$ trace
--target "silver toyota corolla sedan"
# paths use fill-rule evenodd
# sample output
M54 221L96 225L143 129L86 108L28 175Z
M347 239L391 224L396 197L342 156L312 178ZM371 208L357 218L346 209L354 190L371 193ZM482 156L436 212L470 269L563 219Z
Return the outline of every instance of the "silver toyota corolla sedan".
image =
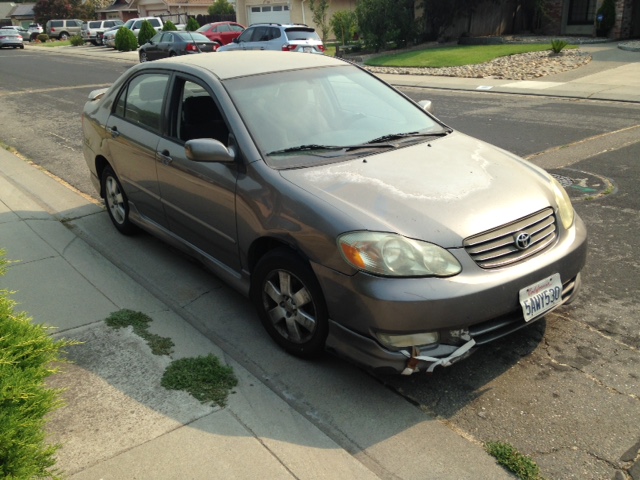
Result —
M267 332L285 351L308 358L328 350L367 367L407 374L449 365L469 355L477 347L526 326L576 297L587 251L586 230L562 187L546 172L512 154L455 131L430 114L426 102L418 104L359 67L327 56L245 51L177 58L134 66L107 89L92 92L83 112L84 153L93 181L116 228L125 235L142 228L199 259L217 275L252 300Z

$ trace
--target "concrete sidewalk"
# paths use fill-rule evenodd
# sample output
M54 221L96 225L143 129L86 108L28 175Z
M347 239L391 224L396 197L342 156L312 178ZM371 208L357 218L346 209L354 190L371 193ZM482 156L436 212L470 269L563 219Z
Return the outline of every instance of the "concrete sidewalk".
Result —
M14 261L0 280L0 288L16 291L14 299L37 322L55 327L55 335L84 342L68 349L71 364L63 365L63 372L51 377L51 387L64 388L67 406L54 414L49 428L51 440L62 444L56 465L71 479L293 478L298 479L340 478L457 479L511 479L478 444L469 441L353 368L346 382L335 374L350 367L342 364L323 377L312 373L315 367L284 355L252 319L239 319L241 336L263 359L270 355L313 379L316 391L306 390L308 396L331 402L326 393L334 389L336 420L344 442L339 443L326 431L309 401L307 414L269 388L269 378L259 378L199 331L178 312L187 312L172 305L176 297L185 296L190 307L202 298L202 283L216 280L180 256L173 259L147 251L145 238L129 239L116 233L102 207L4 149L0 149L0 248L6 249L8 259ZM172 359L212 354L232 366L239 381L225 408L205 406L184 392L166 390L159 385L163 371ZM102 321L112 312L125 308L144 312L152 318L151 332L172 339L176 345L171 356L154 356L145 342L129 330L113 330ZM145 277L144 285L90 244L102 244L114 259L141 259L138 274ZM211 305L193 312L199 322L211 322ZM257 328L250 332L241 324L247 321ZM171 294L163 295L152 293L166 287ZM244 314L244 307L236 308L232 315ZM260 345L253 345L252 335L260 339ZM165 286L171 276L175 284Z

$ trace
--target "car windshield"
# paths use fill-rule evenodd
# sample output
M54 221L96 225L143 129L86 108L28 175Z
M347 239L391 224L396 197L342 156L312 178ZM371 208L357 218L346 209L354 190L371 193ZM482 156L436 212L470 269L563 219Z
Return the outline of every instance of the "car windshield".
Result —
M268 164L276 168L291 168L339 161L358 155L371 154L371 149L396 148L422 141L447 132L447 128L401 94L353 65L313 69L305 69L230 79L224 83L246 125Z

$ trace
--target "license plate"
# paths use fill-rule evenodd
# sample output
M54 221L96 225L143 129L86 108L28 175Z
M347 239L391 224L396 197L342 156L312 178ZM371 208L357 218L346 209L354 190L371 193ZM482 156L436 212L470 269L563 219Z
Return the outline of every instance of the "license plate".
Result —
M519 300L522 307L525 323L556 307L562 303L562 284L559 274L555 274L523 289L519 293Z
M312 52L312 48L310 47L304 47L303 50L305 53L310 53Z

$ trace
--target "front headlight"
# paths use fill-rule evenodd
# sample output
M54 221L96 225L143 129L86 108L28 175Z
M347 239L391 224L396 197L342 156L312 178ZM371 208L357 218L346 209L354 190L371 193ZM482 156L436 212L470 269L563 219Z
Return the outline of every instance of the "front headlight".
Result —
M374 274L384 276L407 277L421 277L432 276L445 277L458 274L462 268L456 258L446 250L434 244L410 239L397 234L380 232L370 232L364 231L348 233L340 236L337 241L341 252L345 260L355 268Z
M570 199L564 188L561 185L555 178L551 176L551 181L560 218L565 229L567 229L573 224L575 212Z

